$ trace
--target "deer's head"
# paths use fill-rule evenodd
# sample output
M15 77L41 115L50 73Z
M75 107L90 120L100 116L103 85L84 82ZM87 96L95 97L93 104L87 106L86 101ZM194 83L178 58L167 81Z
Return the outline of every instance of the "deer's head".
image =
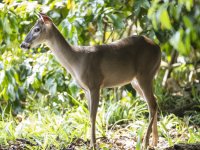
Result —
M33 48L42 43L45 42L45 38L46 40L49 32L48 31L48 30L52 24L52 23L51 19L46 15L41 13L39 14L39 18L36 23L32 28L28 34L25 38L25 39L20 46L23 49L28 49Z

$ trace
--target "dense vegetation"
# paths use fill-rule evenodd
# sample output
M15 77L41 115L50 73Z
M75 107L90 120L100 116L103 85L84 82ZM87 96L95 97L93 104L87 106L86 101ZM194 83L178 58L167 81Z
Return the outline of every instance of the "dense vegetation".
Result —
M77 86L72 78L60 64L56 61L54 57L45 45L29 51L22 51L19 46L22 41L37 19L37 13L41 11L49 15L65 37L71 44L80 45L93 45L111 42L133 34L148 36L161 46L162 52L162 62L160 70L155 81L155 93L157 97L160 110L159 125L158 123L160 139L158 147L161 148L182 142L187 143L194 143L200 141L199 117L200 105L200 30L199 26L200 22L200 1L196 0L182 0L174 1L166 0L162 1L156 0L69 0L65 1L41 0L37 1L5 0L0 3L0 132L0 149L6 145L12 145L12 140L16 145L25 140L34 143L32 147L44 149L60 149L68 147L81 147L81 149L87 149L88 144L87 140L88 138L89 120L87 106L83 91ZM128 85L124 87L112 89L106 89L101 91L101 101L97 121L97 133L99 145L103 149L117 148L126 149L133 147L140 149L143 135L148 122L148 114L147 105L136 96L134 91ZM26 144L25 146L30 148L32 144Z

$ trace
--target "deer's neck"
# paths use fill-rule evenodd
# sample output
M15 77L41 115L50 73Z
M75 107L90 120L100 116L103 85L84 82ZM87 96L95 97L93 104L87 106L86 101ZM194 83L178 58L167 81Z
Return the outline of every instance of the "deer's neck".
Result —
M72 69L75 64L76 66L76 64L78 60L77 54L78 56L78 54L73 48L64 38L57 28L53 25L52 26L49 33L49 38L47 40L46 44L49 46L53 53L61 64L71 73L73 73L73 71Z

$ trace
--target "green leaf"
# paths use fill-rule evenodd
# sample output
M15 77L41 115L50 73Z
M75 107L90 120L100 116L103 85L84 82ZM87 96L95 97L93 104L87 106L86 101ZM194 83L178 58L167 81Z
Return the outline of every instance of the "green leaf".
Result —
M41 84L41 82L38 77L35 76L34 80L32 84L33 88L38 89L40 88Z
M156 15L155 14L152 16L152 20L151 18L153 27L155 30L158 30L158 27L156 19Z
M113 14L108 14L107 16L109 19L110 20L113 22L114 26L116 29L120 29L124 28L124 26L123 17L122 19L119 15Z
M65 19L60 23L59 28L61 32L64 36L65 38L69 38L69 34L71 30L72 26L72 25L67 18Z
M79 89L74 81L70 82L68 86L69 86L69 90L72 95L72 96L76 96L78 94L79 90Z
M193 7L193 0L185 0L186 9L189 11L191 11L192 5Z
M189 18L190 17L184 16L183 17L183 21L186 27L189 28L193 28L193 26Z
M56 95L57 91L57 83L54 83L54 84L50 86L49 92L50 92L52 96Z
M11 68L9 71L8 69L5 73L9 83L14 84L15 84L15 79L12 73L13 73Z
M6 34L11 34L12 32L12 30L7 16L6 18L5 16L3 24L3 28L4 32L8 33Z
M4 100L8 101L9 97L7 93L7 87L4 87L1 93L0 94L1 95L3 96Z
M99 30L102 35L103 32L103 25L102 18L103 20L102 16L99 16L97 20L98 30L98 32Z
M150 7L150 4L148 0L135 0L134 7L134 8L138 8L141 7L147 9Z
M77 31L75 26L72 26L71 30L70 31L69 36L72 42L72 44L77 45L78 43L78 38Z
M4 70L0 72L0 87L5 85L3 84L5 83L3 83L5 79L5 71Z
M11 101L15 101L16 97L16 92L15 94L14 86L11 84L9 84L7 90L7 94L9 98Z
M170 19L168 13L166 9L162 10L161 9L160 17L159 18L162 26L167 29L169 30L173 27L172 26L170 22Z
M0 20L0 34L3 30L3 22L1 17Z
M186 48L185 43L183 43L183 36L184 32L183 29L181 29L175 33L170 40L170 44L176 49L183 55L187 55L188 53L187 49Z
M57 83L55 82L55 78L52 76L46 80L45 85L47 89L47 91L48 89L50 93L53 97L56 93L57 91Z

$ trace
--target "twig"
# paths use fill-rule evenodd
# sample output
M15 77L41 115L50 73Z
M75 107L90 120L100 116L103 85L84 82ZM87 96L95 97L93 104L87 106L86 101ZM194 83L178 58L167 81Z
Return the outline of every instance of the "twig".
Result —
M131 33L132 29L132 28L135 22L135 21L134 19L130 26L128 30L128 36L130 36L132 32Z
M104 32L102 42L104 43L106 39L105 40L106 36L105 38L107 29L108 24L105 22L104 23Z
M172 66L176 61L178 56L178 51L177 51L174 49L173 49L171 54L171 58L168 68L165 72L165 74L163 78L162 86L164 86L165 87L167 79L171 76L171 73L173 69Z
M112 37L110 36L114 33L113 29L112 31L107 39L105 43L109 42L107 41Z

